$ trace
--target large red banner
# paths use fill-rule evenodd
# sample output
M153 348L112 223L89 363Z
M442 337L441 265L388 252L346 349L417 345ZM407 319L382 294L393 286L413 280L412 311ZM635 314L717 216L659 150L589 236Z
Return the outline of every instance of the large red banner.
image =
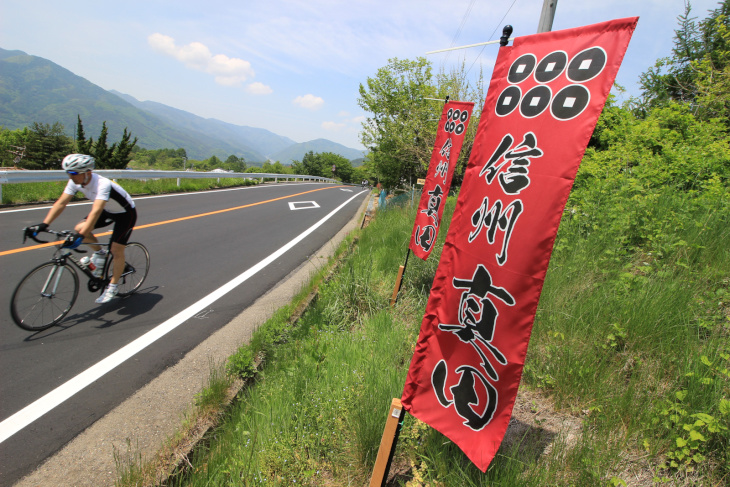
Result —
M474 106L472 102L450 101L444 105L439 123L435 142L412 233L410 247L414 254L425 261L430 254L437 237L443 212L445 200L449 192L454 170L457 163Z
M440 431L457 444L480 470L485 471L498 449L508 425L521 377L534 318L561 216L582 157L615 78L638 18L629 18L573 29L516 38L513 46L500 49L466 173L427 306L401 400L408 412Z

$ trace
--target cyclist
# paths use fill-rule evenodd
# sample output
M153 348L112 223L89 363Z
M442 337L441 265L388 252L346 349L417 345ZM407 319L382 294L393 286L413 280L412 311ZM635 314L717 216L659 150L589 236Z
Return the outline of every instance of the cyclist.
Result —
M71 248L75 248L82 243L89 243L91 248L96 251L91 260L100 263L95 271L97 277L101 275L104 258L104 253L92 231L114 223L110 248L113 258L112 276L109 284L103 293L96 299L96 303L107 303L117 295L117 285L125 267L125 248L134 227L137 217L134 201L121 186L107 178L93 172L95 160L92 156L81 154L70 154L63 159L62 167L68 174L70 179L63 193L53 205L42 223L27 228L26 232L33 237L39 232L44 231L63 211L74 195L80 191L93 202L91 210L87 217L76 225L74 242Z

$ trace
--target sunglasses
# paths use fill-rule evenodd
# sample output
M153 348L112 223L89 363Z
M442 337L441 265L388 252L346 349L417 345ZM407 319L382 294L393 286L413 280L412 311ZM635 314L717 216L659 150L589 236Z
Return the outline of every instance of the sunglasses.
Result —
M81 173L77 171L76 171L68 170L66 171L68 175L77 175Z

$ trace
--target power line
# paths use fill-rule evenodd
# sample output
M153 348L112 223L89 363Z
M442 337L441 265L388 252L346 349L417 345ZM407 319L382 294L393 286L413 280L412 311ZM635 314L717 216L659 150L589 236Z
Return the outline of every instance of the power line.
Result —
M477 0L471 0L462 18L462 20L454 36L450 47L454 47L457 41L461 34L462 30L465 25L467 20L470 15L476 1ZM450 53L446 57L445 62L448 62Z
M499 27L504 21L504 20L514 6L517 0L513 0L509 8L498 23L491 35L488 38L492 38L495 34ZM467 77L474 65L481 56L483 52L487 45L484 45L481 50L470 67L467 71L466 75Z

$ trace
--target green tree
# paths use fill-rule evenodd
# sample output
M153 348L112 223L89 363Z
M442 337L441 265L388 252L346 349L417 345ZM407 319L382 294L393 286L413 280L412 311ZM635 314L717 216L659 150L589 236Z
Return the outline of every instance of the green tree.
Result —
M24 168L44 170L53 169L60 169L61 160L72 150L72 142L70 138L64 134L65 131L63 125L57 122L52 125L43 123L34 122L30 128L26 133L26 138L24 144L26 147L26 155L19 165Z
M331 152L317 153L310 151L303 157L302 161L293 161L292 166L292 173L299 174L331 178L332 177L338 178L344 182L350 182L353 175L353 167L349 160L342 156Z
M710 11L708 17L698 22L691 14L692 10L691 3L686 3L684 13L677 18L679 24L675 32L672 56L660 59L640 77L642 96L639 113L645 114L647 110L655 106L661 106L671 101L690 103L696 103L701 95L701 87L697 85L708 72L723 72L730 61L726 53L730 48L730 40L726 34L730 24L730 0L723 0L717 9Z
M276 161L273 163L267 161L262 164L262 172L266 173L279 174L286 174L287 172L286 167L280 163L282 162Z
M0 127L0 166L5 167L11 167L16 165L16 158L20 159L21 162L19 167L22 167L22 160L20 154L24 157L27 153L27 142L29 134L28 128L14 130L10 130Z
M370 114L363 124L360 141L370 150L365 163L372 171L376 179L387 187L394 187L404 182L414 182L418 178L425 177L434 144L439 120L444 105L438 101L447 99L475 102L475 106L454 175L454 185L460 184L474 140L484 96L483 87L483 75L481 71L472 79L463 64L458 68L433 75L431 65L425 58L419 58L414 61L391 59L388 65L378 70L375 77L367 79L366 85L360 85L358 104Z
M131 142L131 134L125 126L121 140L117 143L113 144L113 149L108 161L108 169L122 169L126 168L131 158L131 153L137 142L137 137Z
M343 182L348 183L352 182L355 175L354 169L350 161L346 158L339 156L339 162L335 160L331 161L333 166L336 168L333 176ZM337 156L335 153L331 155Z
M245 172L247 166L243 157L239 157L234 155L229 155L224 164L225 169L229 170L233 170L235 172Z
M419 58L415 61L394 59L389 60L388 65L379 69L375 77L367 79L366 85L360 85L358 103L361 108L370 114L362 125L361 138L363 145L369 149L369 158L382 183L389 187L394 187L400 184L402 180L414 180L422 175L430 157L429 134L435 133L441 106L426 99L437 97L437 91L433 78L431 64L424 58Z
M99 169L122 169L126 168L130 161L132 152L138 141L137 136L131 141L131 134L125 127L121 140L109 146L107 142L108 134L107 122L103 122L99 137L95 142L92 138L86 139L81 118L78 116L76 136L77 136L76 147L77 152L85 154L92 155L96 160L96 167Z
M93 141L86 139L82 121L79 114L77 117L76 144L76 149L78 153L85 154L91 154L92 152Z
M716 47L711 54L692 64L697 74L696 79L697 97L696 95L697 111L700 118L704 119L719 118L725 121L726 126L730 126L730 28L727 24L727 16L721 15L715 19L714 32L716 37L722 39L722 42L718 41Z

